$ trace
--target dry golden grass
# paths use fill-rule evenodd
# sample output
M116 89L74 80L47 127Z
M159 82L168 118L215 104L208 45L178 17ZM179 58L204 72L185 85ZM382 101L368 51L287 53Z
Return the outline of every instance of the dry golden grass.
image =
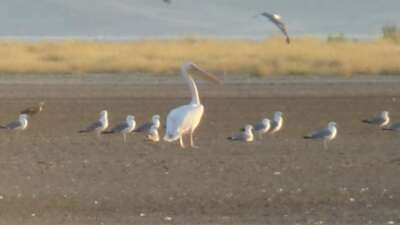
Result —
M246 74L263 76L270 75L304 75L311 74L322 75L385 74L400 74L400 45L388 40L360 41L327 41L314 38L303 38L295 39L291 45L286 45L282 38L274 38L263 41L191 39L177 40L152 40L125 42L62 41L23 42L9 41L0 41L0 73L15 74L46 74L61 73L65 74L102 73L135 73L158 74L171 74L177 72L181 63L188 61L192 61L215 73L236 74Z

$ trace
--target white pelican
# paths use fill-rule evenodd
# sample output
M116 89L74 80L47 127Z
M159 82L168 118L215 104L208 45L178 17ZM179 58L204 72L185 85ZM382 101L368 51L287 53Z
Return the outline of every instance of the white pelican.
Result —
M21 114L25 114L31 116L32 116L41 112L43 109L45 103L46 102L42 101L40 102L39 102L37 106L35 106L29 107L25 109L20 112Z
M331 141L336 138L337 132L336 123L334 122L329 122L327 127L323 129L316 131L308 135L304 136L305 139L312 139L319 140L323 140L324 148L325 149L327 149L327 145L329 141Z
M135 117L132 115L128 115L125 121L119 124L114 127L109 131L107 131L103 132L107 134L116 133L121 133L123 136L123 140L125 144L126 142L126 135L132 132L135 128L136 124Z
M261 13L261 15L267 18L273 23L277 26L284 35L286 38L286 43L289 44L290 44L290 38L288 34L288 32L286 26L283 22L280 15L276 14L266 13L268 12L265 12Z
M159 137L158 128L156 126L152 126L148 132L147 138L149 138L147 139L153 142L159 142L160 138Z
M139 127L135 129L134 128L134 132L149 132L152 127L155 126L157 130L160 126L160 116L158 115L153 115L151 121L151 122L144 123L144 124Z
M19 131L25 130L28 126L28 118L27 114L20 114L17 120L14 121L4 126L0 126L0 128L5 129Z
M389 113L388 111L383 111L379 113L379 114L372 118L364 120L362 120L362 122L370 124L377 125L379 127L383 127L389 124L390 120Z
M191 102L189 104L180 106L170 111L167 117L166 122L166 131L165 135L163 139L168 142L176 141L179 139L181 148L184 148L183 137L187 133L190 137L190 143L191 147L196 147L193 140L193 133L199 124L203 115L204 110L204 106L201 104L199 94L195 83L193 79L189 74L189 70L196 71L203 75L207 78L218 83L220 82L216 77L201 69L196 65L190 62L182 65L181 68L181 74L183 78L186 82L191 92L192 98Z
M109 123L108 122L108 114L107 110L104 110L100 112L100 116L98 120L90 125L85 129L79 131L80 133L93 132L93 131L96 132L98 138L99 137L100 137L101 132L105 131L108 127Z
M253 126L251 125L246 125L244 129L239 133L232 136L228 137L228 140L237 141L248 142L252 142L254 140L254 136L252 130L253 132Z
M282 128L283 124L283 119L282 114L283 116L282 112L276 112L275 111L274 116L271 122L270 134L273 134L277 132Z
M258 134L259 138L262 138L262 135L266 133L270 130L271 126L271 121L267 118L264 119L260 122L256 124L255 124L254 128L254 132Z

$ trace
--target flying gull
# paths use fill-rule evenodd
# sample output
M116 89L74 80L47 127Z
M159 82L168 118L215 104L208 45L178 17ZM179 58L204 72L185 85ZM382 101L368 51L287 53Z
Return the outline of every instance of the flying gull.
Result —
M126 140L126 135L130 133L134 130L136 125L135 118L133 115L128 115L125 121L119 124L114 127L109 131L102 132L108 134L117 133L121 133L123 136L123 140L125 144Z
M288 34L288 32L286 26L283 22L280 15L276 14L272 14L267 12L264 12L260 14L267 18L273 23L277 26L284 35L286 38L286 43L289 44L290 44L290 38Z
M306 139L323 140L324 148L325 149L327 149L328 145L327 147L328 142L332 141L336 137L337 133L336 123L334 122L329 122L327 127L323 129L316 131L304 137Z
M389 124L390 120L389 113L388 111L383 111L379 113L379 114L372 118L364 120L362 120L362 122L370 124L380 126L378 127L383 127Z
M28 126L28 118L27 114L20 114L17 120L14 121L4 126L0 126L0 128L10 130L20 131L25 130Z
M237 141L248 142L252 142L254 139L253 130L253 126L251 125L246 125L243 131L240 131L240 133L238 133L232 136L228 137L228 140Z
M43 109L45 103L46 102L42 101L40 102L39 102L37 106L35 106L29 107L25 109L20 112L21 114L25 114L31 116L32 116L41 112Z
M100 114L99 119L90 125L85 129L79 131L80 133L95 132L96 132L98 138L99 137L100 137L101 132L102 132L107 129L109 124L108 121L108 114L107 110L104 110L100 112Z

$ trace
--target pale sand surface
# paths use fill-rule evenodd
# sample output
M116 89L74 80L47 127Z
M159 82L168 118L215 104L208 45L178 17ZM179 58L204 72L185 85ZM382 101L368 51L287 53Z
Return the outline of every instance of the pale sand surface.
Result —
M236 81L226 81L224 86L201 85L200 90L206 110L202 123L194 138L201 149L180 150L176 144L153 144L145 142L142 134L130 134L127 145L122 143L122 137L117 135L104 136L99 142L93 135L81 135L76 132L95 119L100 110L109 109L111 123L119 122L128 114L134 114L139 124L158 112L164 120L168 111L175 106L188 102L187 91L177 78L175 82L152 81L114 80L107 78L73 80L68 78L12 79L0 78L0 124L15 118L19 110L44 99L47 103L43 113L33 118L27 131L19 134L0 131L0 224L267 224L327 224L386 224L390 221L400 222L400 166L399 137L359 122L382 110L391 111L393 121L400 121L399 88L400 79L394 77L380 78L358 78L345 81L336 79L322 80L315 78L305 79L249 80L242 84ZM246 123L256 121L279 110L283 112L286 119L284 130L273 137L269 136L250 144L232 143L225 139ZM305 140L301 137L316 128L325 126L331 120L337 121L339 134L328 150L323 150L322 143ZM166 221L164 217L171 217L173 221Z

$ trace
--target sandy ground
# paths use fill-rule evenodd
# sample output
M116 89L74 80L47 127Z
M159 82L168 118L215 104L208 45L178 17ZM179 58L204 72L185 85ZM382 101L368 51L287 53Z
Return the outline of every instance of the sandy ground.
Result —
M143 135L132 134L125 145L120 135L110 135L98 140L91 134L83 135L76 132L95 119L99 110L108 109L112 123L120 122L128 113L134 114L139 123L149 119L153 113L159 113L163 119L171 108L188 102L188 98L178 97L181 92L187 97L185 87L180 84L163 85L147 83L132 85L128 83L100 84L73 82L59 83L0 82L0 112L1 124L13 120L20 109L45 99L47 104L43 113L31 119L29 129L21 133L0 132L0 224L246 224L393 224L400 223L400 157L399 136L359 122L383 109L391 111L393 121L400 121L398 98L400 93L397 89L400 79L389 82L374 81L366 82L362 81L338 82L249 82L245 84L229 83L223 86L200 85L206 111L194 140L202 148L181 150L177 145L164 143L154 144L146 142ZM279 110L283 112L286 122L283 131L250 144L228 142L225 138L248 122L254 122ZM320 143L302 139L303 135L332 121L338 122L339 136L325 151ZM318 93L325 93L321 98Z

